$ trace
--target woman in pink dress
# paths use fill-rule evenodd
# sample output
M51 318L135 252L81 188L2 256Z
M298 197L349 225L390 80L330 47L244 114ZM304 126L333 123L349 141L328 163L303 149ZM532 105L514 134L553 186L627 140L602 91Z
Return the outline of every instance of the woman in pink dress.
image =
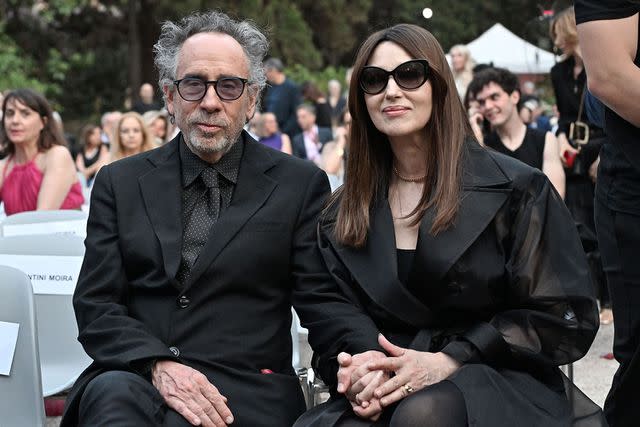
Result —
M5 213L9 215L25 211L67 209L80 209L84 199L73 160L59 129L52 115L52 111L46 99L41 95L29 89L18 89L7 94L2 105L3 125L0 131L0 143L4 148L7 155L0 163L0 201L4 202Z

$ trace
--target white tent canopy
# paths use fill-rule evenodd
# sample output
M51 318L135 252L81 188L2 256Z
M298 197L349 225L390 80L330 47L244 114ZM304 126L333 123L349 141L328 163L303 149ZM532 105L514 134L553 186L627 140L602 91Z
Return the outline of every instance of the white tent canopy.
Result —
M556 61L554 55L520 38L499 23L496 23L488 30L467 45L472 57L476 63L488 63L492 62L494 66L505 68L517 74L541 74L548 73Z

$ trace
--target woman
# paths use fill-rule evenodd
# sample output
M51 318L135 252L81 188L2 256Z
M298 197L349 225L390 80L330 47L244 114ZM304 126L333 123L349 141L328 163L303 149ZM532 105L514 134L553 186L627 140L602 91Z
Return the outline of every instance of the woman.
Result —
M455 81L456 88L460 99L464 99L467 88L473 77L474 62L471 56L469 49L464 45L459 44L452 46L449 53L451 57L452 69Z
M340 187L344 181L344 165L348 147L348 143L351 121L351 117L348 110L344 110L340 122L340 126L337 127L334 133L334 140L329 142L324 145L321 155L322 158L321 163L322 168L327 174L332 192Z
M68 209L79 209L84 201L81 187L73 160L60 131L54 120L52 111L46 99L41 95L29 89L17 89L7 94L2 105L3 125L0 131L1 145L5 147L7 157L0 161L0 201L4 202L5 213L9 215L25 211Z
M328 83L328 102L331 108L331 114L332 124L334 129L339 125L341 116L346 107L346 100L342 93L342 89L339 81L334 79L330 79Z
M259 138L259 142L270 147L288 154L292 154L292 148L290 138L285 134L283 134L279 131L276 116L272 113L262 113L258 119L256 125L256 133Z
M157 148L167 142L169 124L166 113L167 112L155 110L144 112L143 118L146 125L154 140L154 144Z
M82 133L82 146L81 150L76 156L76 167L78 171L82 173L85 178L88 187L91 186L94 178L100 168L109 162L110 158L109 149L102 143L101 136L101 130L99 126L90 124L84 127Z
M590 122L587 117L585 100L586 82L586 74L583 63L581 50L578 40L574 9L570 7L556 14L550 26L550 35L557 49L561 51L564 58L551 69L551 77L559 115L557 135L560 146L560 157L565 167L566 183L566 193L565 202L575 221L583 226L589 240L596 235L594 219L594 181L589 171L595 169L594 164L597 160L600 148L604 140L604 131ZM599 252L596 247L595 253L590 254L602 308L601 318L604 323L611 323L613 319L610 307L610 300L605 275L596 273L602 270ZM589 142L585 145L578 145L570 141L570 125L577 120L583 122L589 127ZM582 233L584 241L587 237Z
M323 93L311 82L307 81L301 85L301 89L303 100L314 106L316 113L316 125L319 127L325 127L331 129L332 125L331 116L331 106L327 101Z
M345 183L334 195L318 227L319 248L333 280L295 295L296 308L309 332L309 340L315 352L314 367L331 388L333 399L301 416L296 425L390 426L567 426L573 419L559 366L579 359L587 352L598 326L596 301L592 294L588 269L571 217L544 173L477 145L441 47L428 30L403 23L373 34L362 45L356 57L349 98L352 120Z
M116 160L130 156L150 150L154 148L153 139L148 129L145 125L142 116L135 112L128 112L123 114L118 123L116 129L114 141L111 146L112 156L112 160Z

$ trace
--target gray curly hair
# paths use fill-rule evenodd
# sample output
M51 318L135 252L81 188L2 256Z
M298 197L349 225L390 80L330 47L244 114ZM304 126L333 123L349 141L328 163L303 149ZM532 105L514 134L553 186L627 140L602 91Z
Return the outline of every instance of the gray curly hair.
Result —
M224 13L215 11L204 13L194 13L184 18L178 23L166 21L162 25L159 40L154 46L154 61L159 73L159 88L172 87L176 75L179 52L184 42L190 37L196 34L206 32L214 32L226 34L234 38L242 47L249 62L249 88L259 93L266 86L266 78L263 63L264 58L269 48L269 44L265 35L252 23L248 21L235 21ZM259 103L259 95L256 102Z

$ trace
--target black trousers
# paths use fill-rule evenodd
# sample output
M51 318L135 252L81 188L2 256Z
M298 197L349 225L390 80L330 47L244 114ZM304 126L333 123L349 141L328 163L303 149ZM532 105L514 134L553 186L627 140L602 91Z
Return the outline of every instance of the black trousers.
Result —
M640 407L637 400L640 393L640 259L636 258L640 253L640 216L611 210L604 200L596 196L595 217L599 245L604 269L607 279L611 298L615 329L614 342L614 355L620 365L614 376L611 389L606 399L604 407L605 415L610 427L638 426L640 421Z
M148 380L134 373L123 371L109 371L97 376L88 385L80 401L79 416L79 426L88 426L95 427L108 426L112 427L147 426L187 427L191 425L186 419L176 412L168 408L159 392Z

